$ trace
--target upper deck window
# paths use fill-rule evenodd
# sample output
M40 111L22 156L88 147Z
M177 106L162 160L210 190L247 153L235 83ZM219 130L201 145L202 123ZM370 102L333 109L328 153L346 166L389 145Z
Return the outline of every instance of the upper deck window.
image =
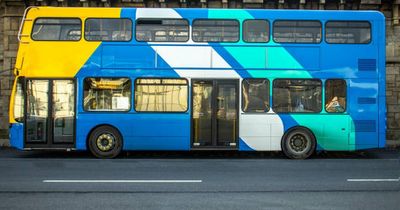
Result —
M243 24L243 40L246 42L265 43L269 41L269 22L266 20L245 20Z
M236 20L218 20L208 19L206 20L194 20L193 25L193 33L192 37L194 42L235 42L239 41L239 22Z
M32 39L38 41L76 41L80 40L81 36L81 20L77 18L37 18L34 24L31 36Z
M132 22L130 19L104 18L92 18L86 20L85 25L85 39L89 41L130 41L132 36Z
M311 21L305 20L303 21L285 20L274 21L273 30L273 37L275 42L280 43L321 43L321 36L322 26L319 21Z
M189 24L187 20L183 19L138 19L136 22L136 40L144 42L184 42L188 41L189 37Z
M365 44L370 43L371 39L371 26L369 22L365 21L330 21L326 23L326 43L347 44Z

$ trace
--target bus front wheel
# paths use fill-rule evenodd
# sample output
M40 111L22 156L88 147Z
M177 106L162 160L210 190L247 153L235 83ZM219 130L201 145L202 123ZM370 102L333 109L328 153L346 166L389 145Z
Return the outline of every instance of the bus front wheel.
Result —
M96 128L90 133L89 140L88 139L89 148L92 154L98 158L113 158L119 155L122 149L122 137L118 130L110 126L101 126Z
M314 136L311 131L305 128L299 127L291 129L287 132L286 132L282 139L281 144L282 149L284 153L288 158L295 159L305 159L309 157L314 153L316 146L316 140Z

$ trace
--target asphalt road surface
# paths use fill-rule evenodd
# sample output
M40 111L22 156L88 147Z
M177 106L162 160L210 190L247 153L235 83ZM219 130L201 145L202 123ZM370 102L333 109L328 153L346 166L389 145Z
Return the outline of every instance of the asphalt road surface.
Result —
M279 153L200 152L151 152L125 153L115 160L101 160L92 158L90 154L78 152L22 152L7 148L0 148L0 209L242 209L396 209L400 209L400 166L399 151L391 150L350 153L321 153L308 160L288 160Z

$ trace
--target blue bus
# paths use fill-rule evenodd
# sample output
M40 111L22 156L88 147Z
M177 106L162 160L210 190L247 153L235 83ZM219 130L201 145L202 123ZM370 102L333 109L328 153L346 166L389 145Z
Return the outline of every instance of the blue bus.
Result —
M180 151L203 150L282 151L288 158L299 159L307 158L317 150L336 151L350 151L385 147L386 115L385 90L385 19L381 13L373 11L335 11L223 9L79 8L30 7L24 16L18 36L20 44L14 72L16 76L10 104L10 139L12 146L22 150L41 149L90 150L98 158L114 158L123 150L165 150Z

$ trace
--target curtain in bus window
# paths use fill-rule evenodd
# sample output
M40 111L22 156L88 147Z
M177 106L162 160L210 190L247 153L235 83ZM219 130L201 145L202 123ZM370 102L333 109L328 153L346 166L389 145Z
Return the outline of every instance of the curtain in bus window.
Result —
M215 20L209 19L207 20L194 20L193 25L192 35L193 41L198 42L235 42L239 41L239 22L236 20Z
M371 26L369 22L363 21L330 21L326 23L326 40L328 43L347 44L368 44L371 40Z
M127 78L86 78L84 82L84 109L88 111L126 111L130 110L131 96L131 81Z
M309 79L305 80L296 80L280 79L278 80L274 80L273 87L273 110L276 112L320 112L322 108L322 84L320 80L313 80Z
M243 112L268 112L269 110L269 81L265 79L244 79L242 85L242 108Z
M85 39L89 41L130 41L132 36L132 21L129 19L121 19L103 18L99 18L93 19L86 19L85 26Z
M321 36L322 26L319 21L286 21L280 20L274 22L273 31L273 37L275 42L280 43L321 43Z
M75 41L80 40L81 36L81 20L76 18L39 18L35 20L31 36L33 40L42 41L54 41L58 40L63 41Z
M138 19L136 22L136 40L146 42L184 42L188 41L189 37L189 24L187 20L183 19Z
M187 80L183 79L137 79L135 89L135 110L139 112L185 112L188 108L188 87Z

